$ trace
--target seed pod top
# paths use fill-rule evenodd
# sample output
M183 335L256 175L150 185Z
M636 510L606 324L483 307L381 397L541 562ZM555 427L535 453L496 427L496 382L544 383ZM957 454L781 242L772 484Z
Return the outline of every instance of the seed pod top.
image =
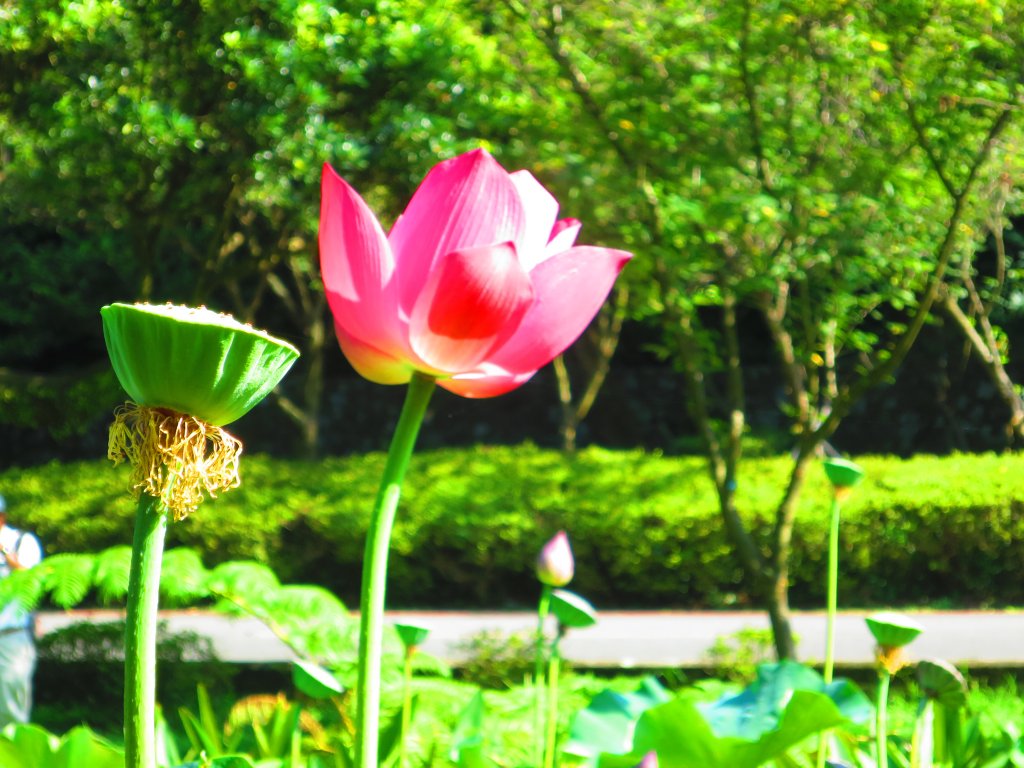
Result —
M863 477L864 471L860 466L849 460L841 458L829 458L823 462L825 471L829 481L837 489L846 489L858 484Z
M116 303L101 309L105 340L112 365L121 384L135 402L144 406L168 409L197 417L212 425L222 426L238 419L265 397L279 382L300 354L292 345L237 321L230 316L206 309L171 305L126 304Z
M923 630L922 626L908 617L894 612L883 611L870 615L865 619L869 629L879 646L886 648L897 648L905 646L914 640Z

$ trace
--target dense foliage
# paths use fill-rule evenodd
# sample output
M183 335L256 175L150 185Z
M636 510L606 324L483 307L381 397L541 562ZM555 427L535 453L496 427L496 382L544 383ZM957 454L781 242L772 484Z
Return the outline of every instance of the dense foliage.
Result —
M749 593L728 546L703 458L589 449L574 457L529 446L432 451L415 457L394 535L389 587L390 604L395 607L528 607L537 599L532 560L543 542L561 527L569 532L578 561L574 587L600 607L724 607L749 605ZM844 606L933 602L955 605L1024 604L1024 587L1016 577L1024 560L1024 457L989 455L918 458L907 461L882 457L858 458L868 477L843 508L841 601ZM197 514L171 528L172 543L198 548L207 564L250 558L269 564L284 581L326 585L351 606L356 602L364 533L384 456L369 454L314 463L253 456L244 461L242 487L205 503ZM130 541L133 506L125 488L126 474L99 461L4 472L0 479L14 522L39 532L48 553L95 551ZM796 517L792 592L797 606L820 607L825 566L828 489L822 472L813 471ZM738 496L763 536L789 462L786 457L752 459L739 481Z

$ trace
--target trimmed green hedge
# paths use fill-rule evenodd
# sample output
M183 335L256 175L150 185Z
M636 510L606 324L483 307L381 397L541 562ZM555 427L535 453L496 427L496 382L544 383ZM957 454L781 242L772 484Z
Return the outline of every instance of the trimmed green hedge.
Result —
M557 452L524 446L444 450L417 454L411 466L393 539L389 591L391 607L474 607L495 609L532 606L537 594L532 562L541 544L560 527L569 531L577 559L577 575L571 587L602 607L724 607L749 603L723 531L703 459L591 448L570 459ZM1024 456L989 454L903 460L885 457L859 457L868 477L843 506L840 601L844 607L930 603L964 606L1024 605ZM195 515L171 528L170 542L199 548L208 566L230 559L252 558L271 565L283 581L322 584L350 604L356 603L364 532L383 463L382 454L310 462L273 460L259 455L242 459L243 486L204 503ZM7 496L12 523L38 531L47 551L93 551L130 541L134 506L125 491L126 472L99 461L0 473L0 492ZM799 509L792 566L793 606L820 607L823 602L829 492L822 471L812 471ZM760 535L764 533L787 476L788 458L749 458L739 479L738 504Z

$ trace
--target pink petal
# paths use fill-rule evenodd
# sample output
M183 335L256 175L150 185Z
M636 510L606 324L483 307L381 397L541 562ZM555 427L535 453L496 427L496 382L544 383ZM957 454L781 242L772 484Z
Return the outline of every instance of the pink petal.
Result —
M438 380L438 385L457 395L469 398L488 398L502 395L519 387L531 378L535 372L531 372L523 374L513 374L490 364L484 363L477 371Z
M403 329L398 310L394 259L380 224L362 199L330 166L325 164L322 177L322 194L319 238L321 271L329 304L336 321L350 335L378 347L402 347Z
M381 384L403 384L409 381L413 372L413 367L407 359L389 354L352 336L339 324L335 322L335 332L342 351L348 361L359 374L370 381Z
M566 218L556 222L546 247L546 253L548 257L569 249L574 246L582 225L577 219L571 218Z
M416 191L404 213L396 222L388 238L399 268L401 307L409 314L433 270L434 262L449 252L510 241L519 243L525 227L525 217L517 189L503 168L485 150L475 150L439 164L432 169Z
M470 371L479 365L491 351L505 342L516 330L534 298L530 278L520 266L513 243L503 243L498 245L461 250L447 254L438 261L414 306L410 319L410 341L412 349L428 366L452 374Z
M556 222L559 207L556 199L528 171L522 170L514 173L510 176L517 189L525 214L525 227L521 239L516 242L520 262L525 270L529 271L544 258L545 250Z
M622 268L632 255L627 252L588 246L578 246L554 256L538 265L530 274L536 295L534 302L513 337L490 357L489 361L513 373L525 373L539 369L571 345L587 327L601 307Z

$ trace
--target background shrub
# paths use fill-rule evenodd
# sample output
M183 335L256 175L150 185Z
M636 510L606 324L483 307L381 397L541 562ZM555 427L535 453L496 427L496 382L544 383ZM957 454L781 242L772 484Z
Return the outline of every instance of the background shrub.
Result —
M713 608L750 605L749 591L732 556L702 458L590 448L573 457L530 445L427 451L414 457L393 538L388 602L394 608L508 608L532 606L538 593L532 565L539 547L558 529L568 530L578 560L573 588L601 607ZM988 454L913 458L859 457L868 477L843 507L840 599L844 607L933 603L963 606L1024 605L1024 457ZM242 464L243 486L204 503L195 515L171 528L170 543L196 547L209 567L225 560L254 559L269 564L284 581L321 584L354 606L358 593L364 531L383 465L383 454L371 454L306 462L247 456ZM38 532L48 552L93 551L130 541L134 505L125 490L127 473L98 461L0 472L0 492L7 496L12 523ZM812 470L798 510L792 566L792 602L797 607L819 607L823 601L829 491L822 472ZM790 468L787 457L749 458L739 479L738 505L757 534L765 533Z

